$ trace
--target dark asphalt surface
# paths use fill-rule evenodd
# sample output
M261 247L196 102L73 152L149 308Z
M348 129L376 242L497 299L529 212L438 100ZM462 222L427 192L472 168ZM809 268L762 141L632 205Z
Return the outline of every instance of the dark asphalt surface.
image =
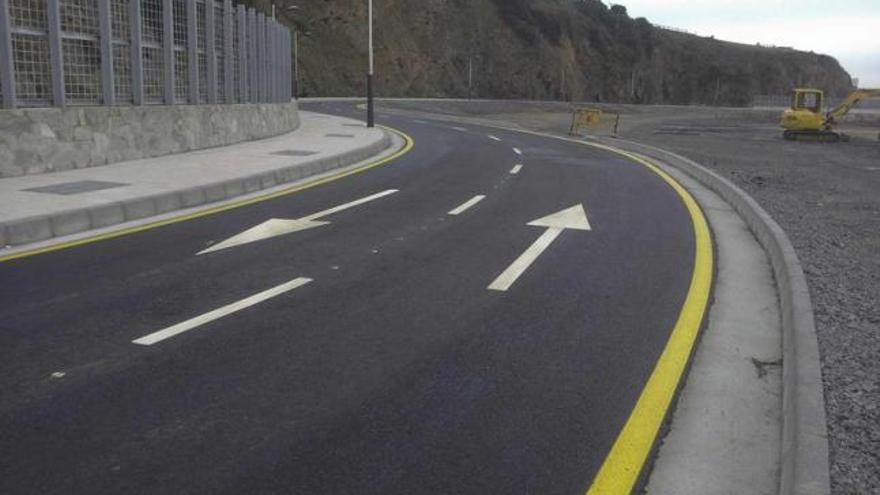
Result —
M0 493L325 493L329 494L498 493L581 494L589 486L635 402L675 322L690 282L694 252L693 229L686 208L673 190L652 172L613 154L547 138L469 126L463 133L440 121L421 123L402 117L380 116L379 122L404 130L415 139L415 149L393 163L281 198L108 241L0 264ZM545 230L526 223L579 203L585 206L593 231L565 231L506 293L487 290L487 286ZM392 188L401 192L325 218L333 224L202 256L194 253L271 218L297 218ZM308 285L148 348L130 341L299 277L315 279ZM351 103L311 104L305 109L352 115ZM446 213L478 193L488 197L459 217ZM518 176L508 171L520 161L525 166Z

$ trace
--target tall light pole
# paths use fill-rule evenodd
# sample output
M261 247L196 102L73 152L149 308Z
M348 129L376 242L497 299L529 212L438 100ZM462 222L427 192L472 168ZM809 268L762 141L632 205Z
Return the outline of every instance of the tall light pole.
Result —
M367 79L367 127L373 128L375 124L374 119L373 84L374 67L373 50L373 0L368 0L368 25L369 41L368 45L369 55L369 65Z

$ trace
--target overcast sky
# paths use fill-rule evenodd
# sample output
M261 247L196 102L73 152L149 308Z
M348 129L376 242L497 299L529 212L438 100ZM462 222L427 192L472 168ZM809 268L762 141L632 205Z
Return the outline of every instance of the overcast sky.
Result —
M606 0L606 4L619 3L627 7L630 17L645 17L653 23L683 29L705 36L712 35L720 39L752 44L757 43L789 47L833 55L852 76L858 78L860 87L880 87L880 0Z

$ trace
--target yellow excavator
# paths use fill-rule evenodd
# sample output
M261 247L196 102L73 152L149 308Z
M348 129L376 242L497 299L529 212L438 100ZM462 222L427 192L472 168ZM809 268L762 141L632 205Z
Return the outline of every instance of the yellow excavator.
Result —
M784 130L783 136L787 140L805 139L832 142L849 140L847 135L835 131L834 128L847 113L860 101L867 98L880 97L880 89L859 89L851 93L836 107L823 115L823 91L816 89L796 88L793 95L791 107L784 111L780 123Z

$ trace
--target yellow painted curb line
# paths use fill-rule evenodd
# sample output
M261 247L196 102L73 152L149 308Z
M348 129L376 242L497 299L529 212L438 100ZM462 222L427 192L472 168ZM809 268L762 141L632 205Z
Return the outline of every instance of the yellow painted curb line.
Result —
M588 490L586 495L627 495L631 493L643 470L646 461L652 450L695 346L708 304L713 274L713 253L711 237L706 219L692 195L673 178L655 164L637 155L610 147L593 143L581 143L622 155L645 166L658 175L675 190L685 204L693 223L695 239L694 269L689 289L678 318L665 347L641 393L640 397Z
M353 169L261 196L233 202L192 213L152 222L133 227L125 228L72 241L64 242L0 257L0 262L24 258L112 239L164 226L199 218L266 201L298 192L369 170L388 163L408 153L414 147L414 140L408 135L400 130L384 126L380 126L389 131L397 134L403 138L405 142L404 147L389 156Z

